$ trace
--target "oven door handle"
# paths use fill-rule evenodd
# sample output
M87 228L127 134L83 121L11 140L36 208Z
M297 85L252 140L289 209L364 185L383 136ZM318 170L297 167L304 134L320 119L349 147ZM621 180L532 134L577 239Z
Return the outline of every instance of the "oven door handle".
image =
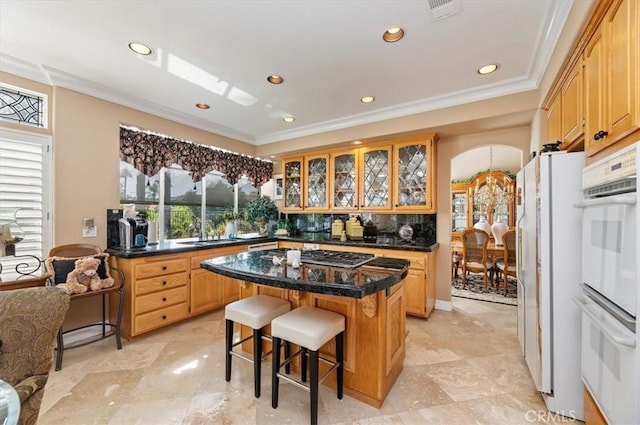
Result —
M603 321L597 317L586 297L581 296L579 297L574 297L573 300L590 319L595 326L602 332L607 335L610 339L620 345L623 345L634 349L636 345L635 339L621 334L614 329L613 329Z
M610 205L614 204L627 205L635 205L637 201L635 195L631 196L614 196L598 198L593 199L585 200L579 203L572 205L576 208L584 209L590 207L595 206Z

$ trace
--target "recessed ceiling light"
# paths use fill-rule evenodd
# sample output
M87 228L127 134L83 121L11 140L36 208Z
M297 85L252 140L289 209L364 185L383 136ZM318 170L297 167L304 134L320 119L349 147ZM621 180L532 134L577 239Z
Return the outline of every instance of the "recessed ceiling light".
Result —
M197 103L195 106L200 109L201 109L205 110L210 108L210 105L209 105L205 103Z
M152 49L148 46L142 43L138 42L129 42L128 47L134 52L141 55L149 55L152 53Z
M498 64L488 64L478 69L477 72L478 74L483 75L489 74L497 70L498 68Z
M291 123L295 121L295 117L291 116L285 116L284 118L283 116L283 121L289 123Z
M375 98L376 97L370 96L365 96L360 99L362 103L370 103L374 102Z
M404 30L401 28L397 27L393 27L386 30L383 34L383 40L389 43L395 42L398 41L404 37Z
M267 77L267 81L273 84L279 84L283 83L284 80L283 77L282 77L278 75L270 75Z
M352 144L354 145L358 145L362 144L362 142L358 140L355 141L354 140Z

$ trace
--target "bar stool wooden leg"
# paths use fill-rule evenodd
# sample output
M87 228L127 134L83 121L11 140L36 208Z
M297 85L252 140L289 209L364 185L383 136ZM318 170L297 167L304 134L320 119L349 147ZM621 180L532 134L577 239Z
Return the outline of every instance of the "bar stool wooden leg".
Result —
M253 329L253 352L254 374L254 389L255 397L260 398L261 378L262 349L262 328L258 329Z
M317 425L318 421L318 403L319 383L318 381L319 377L318 373L319 363L319 352L317 351L309 350L310 383L309 385L310 391L311 419L311 425Z
M308 361L308 355L309 351L305 348L303 346L302 350L301 361L301 379L302 383L307 381Z
M225 380L230 383L231 375L231 356L230 351L232 350L233 342L233 330L234 322L230 320L226 320L225 345Z
M336 348L336 361L340 362L336 371L337 389L337 398L342 400L343 396L343 392L344 360L344 332L340 332L335 338Z
M272 353L272 407L276 409L278 405L279 385L279 380L278 375L280 364L280 351L281 339L273 336L272 341L273 346ZM286 345L285 348L286 351Z

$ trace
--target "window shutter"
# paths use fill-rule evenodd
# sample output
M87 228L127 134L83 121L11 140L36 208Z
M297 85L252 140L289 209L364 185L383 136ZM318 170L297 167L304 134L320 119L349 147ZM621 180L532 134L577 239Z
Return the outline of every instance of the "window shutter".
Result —
M0 224L8 224L12 217L15 217L17 224L22 232L24 239L15 245L15 257L9 256L0 258L3 275L17 271L15 267L22 262L31 265L18 269L26 272L33 268L44 255L45 237L47 227L45 217L47 211L46 200L45 175L46 166L45 159L47 137L2 131L0 135ZM37 258L20 257L21 256L33 256Z

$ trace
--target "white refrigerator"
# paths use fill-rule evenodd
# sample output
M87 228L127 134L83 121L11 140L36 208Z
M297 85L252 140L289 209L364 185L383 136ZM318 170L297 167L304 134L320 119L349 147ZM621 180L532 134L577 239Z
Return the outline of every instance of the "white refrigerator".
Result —
M573 298L581 295L581 210L574 208L582 199L582 171L584 164L584 153L567 153L563 151L542 154L530 161L516 176L517 213L516 229L517 235L518 337L525 359L537 388L541 392L549 411L583 421L583 398L580 363L581 349L581 313Z

